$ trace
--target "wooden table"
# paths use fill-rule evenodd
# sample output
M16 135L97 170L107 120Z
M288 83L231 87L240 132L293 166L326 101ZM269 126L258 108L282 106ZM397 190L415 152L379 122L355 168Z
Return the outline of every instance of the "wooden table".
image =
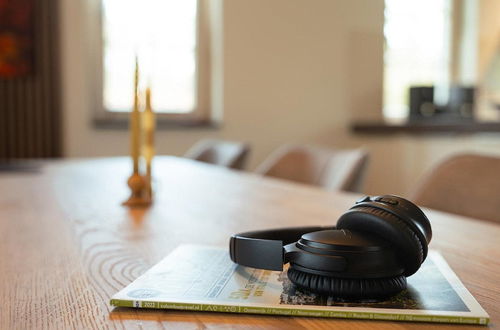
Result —
M128 194L125 183L130 169L130 160L123 158L46 162L38 173L0 173L0 329L81 328L216 328L223 326L230 328L263 327L286 328L378 328L457 327L449 325L267 316L112 308L109 304L109 298L182 243L215 244L225 246L231 233L252 229L311 224L332 224L359 196L350 194L326 192L315 188L261 177L176 158L162 157L155 162L156 202L150 209L131 211L121 206ZM491 316L491 326L500 325L500 225L433 211L427 211L435 230L431 247L440 251L466 286Z

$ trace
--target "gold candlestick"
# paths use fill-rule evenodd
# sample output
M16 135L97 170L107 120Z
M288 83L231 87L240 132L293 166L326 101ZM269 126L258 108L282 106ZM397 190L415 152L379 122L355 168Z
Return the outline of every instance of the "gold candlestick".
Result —
M147 194L150 200L152 199L152 185L151 181L152 177L152 161L155 153L154 144L155 122L155 115L152 109L151 102L151 90L149 86L146 90L145 101L146 104L142 119L144 136L143 152L142 153L146 163Z
M138 175L139 171L140 143L140 130L141 124L140 124L139 101L138 89L139 79L139 66L137 56L135 62L134 87L134 101L133 110L130 116L130 128L131 136L130 134L131 142L131 155L133 162L133 173Z
M139 160L140 156L141 140L141 136L140 132L141 128L140 115L139 106L140 108L138 91L139 81L139 66L137 56L135 62L134 87L134 104L133 109L130 115L130 122L129 126L130 134L130 151L133 164L133 172L127 183L131 190L131 195L128 200L122 204L133 207L142 206L146 206L150 204L150 200L145 194L148 184L146 178L140 174Z

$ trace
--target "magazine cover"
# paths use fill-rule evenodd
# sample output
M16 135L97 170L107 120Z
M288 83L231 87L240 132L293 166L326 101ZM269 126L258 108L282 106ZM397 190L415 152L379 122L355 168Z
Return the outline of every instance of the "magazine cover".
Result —
M380 301L363 300L359 301L346 301L333 297L326 297L299 290L288 280L285 267L284 272L263 270L235 265L230 259L226 248L194 245L182 245L140 277L112 297L111 306L126 307L243 313L345 318L477 324L486 325L489 321L489 316L459 280L438 252L430 250L428 257L417 273L408 278L408 289L386 300Z

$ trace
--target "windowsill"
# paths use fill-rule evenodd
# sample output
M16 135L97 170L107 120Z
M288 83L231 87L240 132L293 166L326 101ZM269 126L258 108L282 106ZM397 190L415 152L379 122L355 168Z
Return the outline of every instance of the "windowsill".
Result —
M435 134L458 133L470 133L493 132L500 133L500 122L480 122L472 121L428 122L409 122L397 124L380 121L359 121L351 124L351 131L355 133L366 134L394 134L398 133L417 134L424 134L428 133Z
M192 119L176 120L161 118L157 118L156 123L156 127L158 130L173 129L220 129L222 125L221 123L212 120L206 119ZM129 118L95 118L92 123L95 129L127 130L129 129Z

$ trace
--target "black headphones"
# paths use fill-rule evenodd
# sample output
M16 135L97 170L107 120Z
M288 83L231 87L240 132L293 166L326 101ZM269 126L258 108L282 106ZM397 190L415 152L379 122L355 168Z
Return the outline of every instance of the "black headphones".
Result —
M242 233L233 235L230 239L230 256L232 261L243 266L272 270L283 270L283 264L289 262L288 277L297 287L320 294L351 299L381 298L393 295L406 288L406 278L416 272L427 256L428 247L432 234L430 222L420 208L406 199L390 195L373 197L364 197L339 218L336 227L312 227L286 228Z

